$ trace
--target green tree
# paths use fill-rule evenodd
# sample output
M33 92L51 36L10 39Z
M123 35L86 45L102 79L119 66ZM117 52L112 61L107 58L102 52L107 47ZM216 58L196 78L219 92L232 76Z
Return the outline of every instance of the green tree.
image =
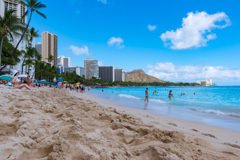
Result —
M25 66L25 64L28 68L28 72L32 65L34 65L34 59L37 55L38 54L36 48L32 47L26 47L26 51L22 51L23 55L23 59L22 70L23 73L23 66Z
M26 18L25 17L30 11L30 14L29 19L22 36L21 37L14 50L10 58L6 64L1 68L0 67L0 71L4 69L10 62L13 57L16 53L16 51L20 43L24 37L27 30L29 26L30 22L32 18L32 13L35 12L39 15L43 17L43 18L47 18L46 17L43 13L39 12L39 9L46 8L46 5L43 4L37 0L26 0L26 2L22 1L20 1L20 5L21 4L27 7L28 8L26 12L25 13L22 18Z
M37 51L38 50L34 49L34 53L33 54L32 52L30 56L29 53L27 53L29 50L29 48L27 48L32 46L33 37L34 38L41 36L37 33L39 32L35 30L36 29L32 27L25 35L26 39L28 42L28 47L26 47L26 51L23 50L22 52L23 56L21 57L23 57L22 62L22 75L23 73L23 66L26 64L25 60L26 62L26 58L28 58L28 62L27 63L30 63L31 60L33 64L35 62L30 58L34 58L35 57L31 56L32 55L36 56L37 55Z
M6 10L3 17L0 16L0 40L1 38L0 47L0 67L1 65L1 58L4 39L8 36L9 37L12 39L13 39L13 34L17 34L17 31L22 28L23 28L20 20L15 14L14 16L14 12L16 12L16 10ZM12 58L8 60L10 64ZM16 49L15 52L17 51Z
M54 60L54 56L53 55L49 55L49 57L45 59L49 61L47 62L51 62L50 63Z
M3 41L2 51L1 55L2 59L1 58L1 63L4 64L8 62L10 57L11 56L14 49L14 47L9 41L6 37ZM23 54L18 50L17 50L15 55L11 60L9 64L10 65L16 65L19 61L20 63L20 59L19 57Z

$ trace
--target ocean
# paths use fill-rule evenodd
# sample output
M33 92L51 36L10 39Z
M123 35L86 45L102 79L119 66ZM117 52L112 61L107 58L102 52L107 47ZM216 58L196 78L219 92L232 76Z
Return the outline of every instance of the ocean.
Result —
M182 119L190 120L205 124L229 129L233 130L240 131L240 86L211 86L207 87L148 87L149 91L149 104L144 103L145 93L146 87L136 87L114 88L105 88L103 93L101 89L93 89L88 92L89 93L104 99L119 103L123 107L139 109L143 109L149 112ZM171 89L174 97L169 101L168 94ZM153 90L154 91L159 92L153 95ZM180 96L182 92L184 95Z

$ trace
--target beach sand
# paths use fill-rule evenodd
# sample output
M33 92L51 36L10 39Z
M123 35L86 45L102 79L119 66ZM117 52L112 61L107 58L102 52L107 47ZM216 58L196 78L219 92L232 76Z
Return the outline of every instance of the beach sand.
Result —
M56 90L44 88L33 91L10 89L5 87L0 89L0 159L19 160L33 160L37 159L46 160L103 160L114 159L159 160L191 159L214 160L234 160L240 159L240 132L204 125L194 122L173 118L151 113L145 111L119 107L117 104L100 99L86 94L82 94L65 90Z

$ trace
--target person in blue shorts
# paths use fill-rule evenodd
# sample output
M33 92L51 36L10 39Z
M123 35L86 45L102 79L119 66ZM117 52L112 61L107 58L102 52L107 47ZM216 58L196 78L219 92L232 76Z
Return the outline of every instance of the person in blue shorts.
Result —
M62 80L61 76L59 76L58 81L58 86L60 90L62 88L62 84L63 78Z

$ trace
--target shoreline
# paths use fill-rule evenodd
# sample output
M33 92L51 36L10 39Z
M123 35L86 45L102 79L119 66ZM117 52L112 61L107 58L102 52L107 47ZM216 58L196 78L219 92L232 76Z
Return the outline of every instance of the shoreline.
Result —
M228 136L224 134L221 133L225 133L233 135L237 135L240 137L240 132L238 131L227 129L225 128L208 125L193 121L172 117L167 116L156 113L152 113L144 110L136 109L133 108L121 107L120 104L110 101L101 98L87 93L85 93L82 95L78 95L78 93L70 93L78 97L85 98L92 101L104 106L105 107L111 107L133 115L141 118L144 117L143 120L146 116L150 120L152 119L157 120L157 119L162 121L162 125L166 127L170 127L167 129L176 129L176 126L179 130L184 131L189 131L190 134L194 130L198 130L194 128L199 128L198 132L201 133L200 129L206 132L213 132L208 134L218 134L219 137L223 136L223 137L231 139L231 143L236 143L236 140L230 136ZM240 138L239 139L239 145L240 143ZM219 131L220 132L215 132L215 131ZM177 126L173 125L176 124ZM148 121L149 120L145 121L148 122Z
M23 160L30 159L35 160L40 159L45 160L70 159L91 159L95 160L106 159L125 159L134 160L157 159L198 159L221 160L237 160L240 156L240 133L238 132L200 124L189 121L163 116L134 109L119 107L117 103L110 102L84 93L83 94L63 89L61 90L57 89L41 88L35 91L19 90L5 88L1 88L0 105L0 159L16 159Z
M219 111L218 109L200 108L196 108L192 107L191 109L190 105L186 107L181 104L180 108L177 104L170 104L165 98L164 100L155 98L156 97L150 97L150 101L146 106L143 102L144 99L129 92L120 92L114 91L114 94L111 93L111 91L105 90L109 93L103 93L99 90L97 89L95 90L91 90L90 92L86 91L86 93L108 101L119 103L121 103L120 107L121 106L127 108L133 108L141 110L145 110L150 113L156 113L164 116L187 120L195 122L206 125L214 126L216 127L223 128L240 132L240 125L239 127L240 119L239 114L225 111Z

